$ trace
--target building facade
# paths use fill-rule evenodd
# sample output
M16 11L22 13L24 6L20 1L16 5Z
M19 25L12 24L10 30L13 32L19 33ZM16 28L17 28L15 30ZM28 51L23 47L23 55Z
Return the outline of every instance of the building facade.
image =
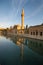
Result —
M29 34L28 32L30 38L38 39L43 40L43 23L42 25L30 26L28 30L29 30Z

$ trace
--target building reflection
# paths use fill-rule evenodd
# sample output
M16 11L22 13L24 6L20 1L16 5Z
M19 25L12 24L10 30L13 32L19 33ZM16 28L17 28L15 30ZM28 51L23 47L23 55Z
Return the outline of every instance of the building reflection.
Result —
M26 38L20 37L16 36L18 37L14 36L9 36L10 40L14 41L12 42L14 43L20 47L20 55L22 59L23 57L24 47L25 45L29 48L35 52L40 54L43 55L43 41L34 39ZM6 37L8 38L7 35Z
M15 36L15 41L13 38L13 42L17 44L19 46L20 50L20 61L23 62L24 52L24 46L23 41L24 43L24 38L17 37L17 39Z
M10 37L6 36L6 38L8 38L14 42L12 43L15 43L18 47L19 45L20 51L20 60L23 64L24 52L24 43L23 45L25 38L15 37L8 36Z
M43 41L39 40L31 39L27 40L25 40L26 42L25 43L28 47L29 48L33 50L35 52L39 54L43 55Z
M20 46L20 60L23 64L24 54L24 45L22 43Z

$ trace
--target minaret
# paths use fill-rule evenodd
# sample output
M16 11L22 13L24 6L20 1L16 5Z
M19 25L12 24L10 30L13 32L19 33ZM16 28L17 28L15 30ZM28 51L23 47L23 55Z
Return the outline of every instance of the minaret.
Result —
M21 18L21 29L24 29L24 9L22 9Z

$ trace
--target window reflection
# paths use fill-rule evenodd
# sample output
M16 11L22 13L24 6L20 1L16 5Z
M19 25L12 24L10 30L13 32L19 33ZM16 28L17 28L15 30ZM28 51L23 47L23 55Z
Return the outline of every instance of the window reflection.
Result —
M40 54L43 53L43 41L40 40L36 40L37 39L23 38L23 37L19 37L19 36L6 36L6 38L9 38L14 43L20 47L22 51L22 47L23 47L23 45L26 45L29 48L38 53L40 53ZM22 45L22 44L24 44Z

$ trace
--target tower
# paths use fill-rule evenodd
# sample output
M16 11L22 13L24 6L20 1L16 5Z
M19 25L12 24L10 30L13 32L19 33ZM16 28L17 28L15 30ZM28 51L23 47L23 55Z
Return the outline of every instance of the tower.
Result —
M24 29L24 9L22 9L21 18L21 29Z

